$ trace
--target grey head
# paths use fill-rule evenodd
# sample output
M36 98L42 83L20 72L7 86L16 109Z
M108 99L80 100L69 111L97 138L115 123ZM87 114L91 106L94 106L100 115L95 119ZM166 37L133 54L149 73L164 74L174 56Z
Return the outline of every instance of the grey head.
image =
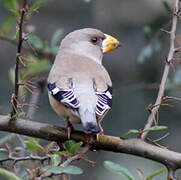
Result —
M103 42L106 38L105 34L99 30L91 28L83 28L85 29L76 30L68 34L62 41L60 47L60 51L67 51L73 53L79 54L83 56L85 56L95 61L100 64L102 63L103 51L103 46L102 48Z

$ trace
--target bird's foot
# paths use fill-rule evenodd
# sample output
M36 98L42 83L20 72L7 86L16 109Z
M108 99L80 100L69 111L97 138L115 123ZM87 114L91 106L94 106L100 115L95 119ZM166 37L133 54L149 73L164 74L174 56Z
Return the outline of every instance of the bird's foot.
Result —
M71 136L71 132L72 133L74 129L73 126L69 120L67 123L67 128L68 138L69 140Z

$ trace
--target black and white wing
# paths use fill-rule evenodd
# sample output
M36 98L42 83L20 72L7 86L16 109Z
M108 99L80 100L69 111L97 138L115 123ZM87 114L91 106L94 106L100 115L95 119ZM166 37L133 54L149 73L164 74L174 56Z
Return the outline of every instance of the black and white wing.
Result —
M103 116L105 112L107 112L112 106L112 87L108 86L108 89L105 91L101 92L97 91L96 94L98 97L96 107L96 114L100 116Z
M56 83L48 83L47 88L48 86L49 93L58 101L74 109L78 109L80 105L79 102L74 94L73 89L63 89L56 86Z

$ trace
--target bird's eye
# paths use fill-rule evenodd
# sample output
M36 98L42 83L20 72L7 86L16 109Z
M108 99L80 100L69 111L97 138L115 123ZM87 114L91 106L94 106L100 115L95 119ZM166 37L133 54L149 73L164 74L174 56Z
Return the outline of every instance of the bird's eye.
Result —
M93 37L91 40L92 43L95 44L97 43L98 39L97 37Z

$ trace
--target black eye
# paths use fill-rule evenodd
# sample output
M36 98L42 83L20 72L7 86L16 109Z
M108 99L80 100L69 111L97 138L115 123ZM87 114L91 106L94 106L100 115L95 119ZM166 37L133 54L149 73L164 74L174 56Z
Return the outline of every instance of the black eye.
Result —
M95 44L98 42L98 38L97 37L93 37L91 40L92 43Z

